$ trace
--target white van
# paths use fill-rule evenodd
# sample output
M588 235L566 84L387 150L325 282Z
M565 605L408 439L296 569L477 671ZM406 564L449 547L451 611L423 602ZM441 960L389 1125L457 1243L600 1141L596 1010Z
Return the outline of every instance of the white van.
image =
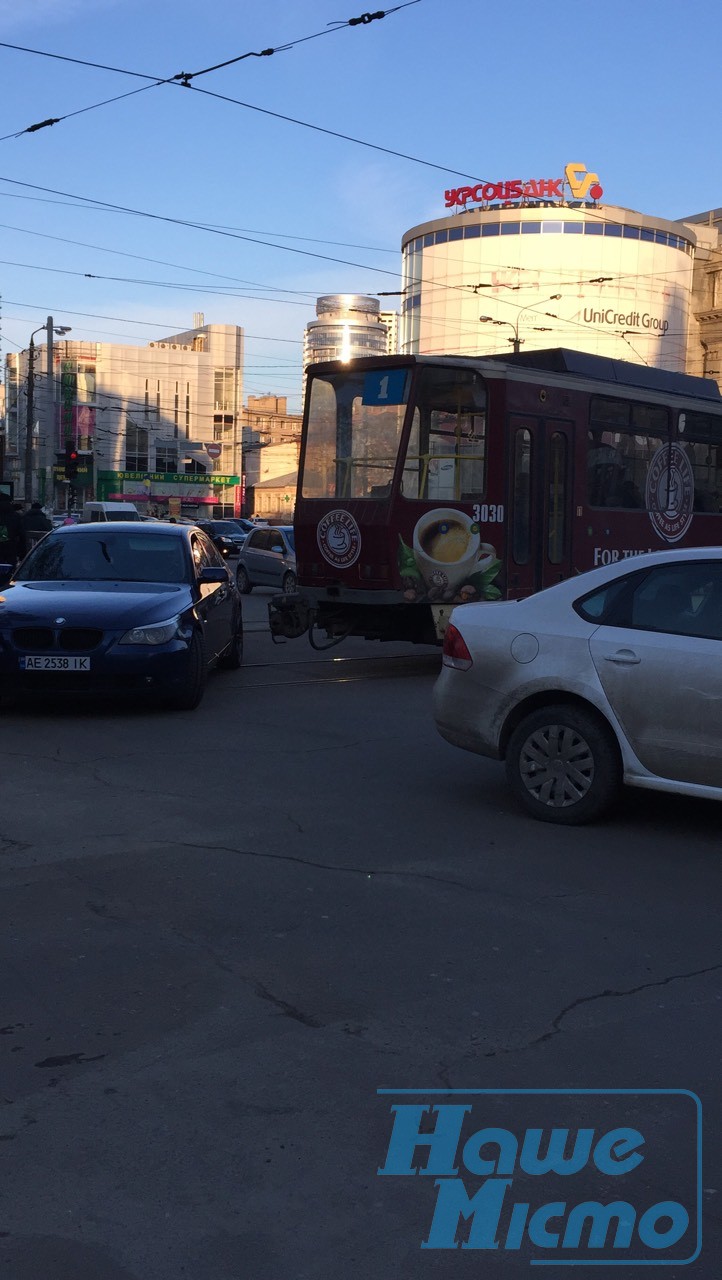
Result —
M140 521L141 518L134 504L122 501L118 502L91 501L85 503L80 519L80 523L104 521Z

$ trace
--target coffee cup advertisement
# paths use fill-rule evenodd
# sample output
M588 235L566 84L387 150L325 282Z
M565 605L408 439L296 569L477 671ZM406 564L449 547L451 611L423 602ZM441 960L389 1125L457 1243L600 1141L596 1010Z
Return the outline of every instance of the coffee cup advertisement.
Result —
M410 547L399 536L398 565L404 591L404 599L411 603L420 601L458 603L499 599L502 593L494 583L501 566L493 545L482 541L479 524L461 510L448 508L438 508L425 512L416 523Z

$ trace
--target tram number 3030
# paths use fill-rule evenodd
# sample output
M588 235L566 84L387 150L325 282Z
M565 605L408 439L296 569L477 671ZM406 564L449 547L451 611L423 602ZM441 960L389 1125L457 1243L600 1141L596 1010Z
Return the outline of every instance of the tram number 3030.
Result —
M473 519L479 523L503 523L505 511L503 504L488 504L474 504L472 509L473 513Z

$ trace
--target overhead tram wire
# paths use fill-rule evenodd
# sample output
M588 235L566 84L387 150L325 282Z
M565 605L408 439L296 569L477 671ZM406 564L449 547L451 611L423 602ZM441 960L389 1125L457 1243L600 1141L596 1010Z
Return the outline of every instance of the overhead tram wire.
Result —
M88 313L70 309L61 304L33 303L9 299L4 297L2 302L13 306L17 306L31 310L42 310L49 307L51 313L70 315L86 318L98 318L152 328L156 331L166 329L172 333L175 330L182 333L184 330L177 328L177 321L172 321L162 324L158 321L148 321L137 318L130 318L94 313ZM302 340L246 333L244 329L244 336L250 339L268 341L303 346ZM5 319L12 318L5 315Z
M236 232L224 231L198 222L155 213L89 197L74 197L85 201L88 208L99 207L134 216L202 231L209 234L312 258L382 274L398 279L399 272L384 268L360 263L310 251L259 239ZM0 182L29 189L42 191L73 198L73 194L51 188L6 177L0 175Z
M296 45L332 32L324 31L288 42L276 50L272 49L240 55L194 73L178 73L170 78L152 77L148 74L72 58L68 56L49 53L11 44L7 42L0 42L0 48L4 47L43 56L122 74L152 80L152 84L143 88L154 87L161 84L179 84L220 100L281 119L346 141L447 173L466 178L475 183L484 183L488 180L466 173L461 170L439 165L416 157L371 143L285 115L271 111L213 91L201 89L189 82L194 79L250 57L258 57L290 49ZM332 25L333 31L368 23L420 2L420 0L407 0L393 9L364 14L357 18L341 21ZM23 133L36 131L44 125L40 124L18 132L0 137L0 141L19 136ZM72 115L93 109L92 106L43 123L53 124ZM585 210L586 216L602 221L603 215L592 210ZM210 230L222 230L215 224L192 224L203 225ZM360 265L351 263L346 265Z
M0 47L74 64L153 81L171 83L176 80L192 79L249 58L268 56L276 52L288 50L298 45L325 35L332 34L346 26L368 25L372 21L381 19L407 7L420 2L420 0L409 0L390 9L364 14L359 17L327 24L327 29L310 35L286 42L278 47L260 51L250 51L193 73L178 73L173 77L167 78L86 60L0 41Z
M33 49L0 41L1 47L123 75L143 79L150 82L137 89L40 122L0 137L0 141L16 138L50 127L76 116L165 84L186 88L193 87L191 81L200 77L250 58L267 57L279 52L286 52L298 45L344 29L369 24L420 2L420 0L405 0L391 9L365 13L358 17L328 24L325 30L292 40L273 48L247 52L195 72L180 72L170 77L153 76L149 74Z
M231 280L237 279L201 269L135 254L103 246L94 245L6 224L0 224L3 228L103 252L204 274L212 275ZM366 251L398 254L396 249L331 241L316 237L300 237L280 232L265 232L212 223L198 223L199 227L217 230L237 231L251 235L271 234L280 238L340 247L360 248ZM640 274L631 272L619 273L607 278L609 283L618 284L630 279L652 282L660 278L663 287L671 276L688 274L689 268L685 266ZM76 201L58 201L11 192L0 192L0 197L45 203L97 212L125 212L112 208L100 208L80 202L84 198L78 197ZM574 279L549 280L548 287L562 287L566 289L596 281L579 278L574 271ZM509 264L494 264L494 271L523 272L536 272L535 268ZM295 293L313 299L325 290L278 290L287 293ZM499 287L522 290L536 289L537 285L533 282L509 286L500 282ZM426 281L430 286L447 289L451 287L444 282ZM450 265L462 265L462 260L449 258ZM457 288L467 290L479 287L464 284ZM375 296L387 296L384 291L374 290ZM404 291L393 291L393 296ZM239 283L252 283L240 279ZM572 273L573 269L568 267L567 272ZM275 286L266 286L273 291ZM558 268L563 275L564 269ZM490 284L489 289L496 287Z
M488 180L468 173L462 169L442 165L364 140L321 126L239 100L228 95L224 95L200 88L190 82L193 78L217 68L209 68L205 71L196 73L182 73L170 78L152 78L152 83L139 90L130 91L128 95L119 95L119 97L125 97L162 84L180 84L183 76L183 86L204 94L243 108L254 111L318 132L379 152L448 174L478 183L484 183ZM40 128L60 122L73 116L94 109L92 105L67 114L0 137L0 142L19 137L28 132L37 132ZM150 79L142 73L127 71L117 68L104 68L120 73ZM18 46L7 46L0 42L0 47L21 48ZM421 0L408 0L410 4L419 3ZM55 57L66 60L62 55L45 55ZM346 25L352 24L355 20L350 20ZM396 8L404 8L408 5L401 5ZM40 51L26 50L30 52L40 53ZM97 105L107 105L105 101ZM375 16L385 16L383 13ZM73 58L68 61L78 61ZM116 100L109 98L108 102ZM334 30L342 29L337 26ZM239 61L239 58L230 61ZM252 55L241 55L245 57Z
M191 282L168 282L126 277L118 277L74 270L4 260L0 260L1 265L65 275L100 281L134 284L143 287L167 288L190 292L201 296L258 301L309 308L308 303L294 299L271 297L266 294L259 295L232 293L227 291L229 286L198 285ZM257 286L265 289L271 286ZM286 292L279 287L278 292Z
M254 284L258 283L187 265L135 254L112 247L97 245L14 225L0 223L0 229L13 231L27 235L31 235L109 254L171 267L199 274L209 275L238 284ZM247 234L260 235L267 234L289 239L297 239L315 243L362 249L367 251L399 254L397 249L383 248L376 246L351 245L340 242L326 241L320 238L289 236L284 233L259 231L228 226L218 229L237 230ZM314 296L311 290L284 290L288 292ZM12 193L0 193L11 198L21 198L32 200L37 198L17 196ZM85 207L70 204L62 207ZM215 224L201 224L211 226Z

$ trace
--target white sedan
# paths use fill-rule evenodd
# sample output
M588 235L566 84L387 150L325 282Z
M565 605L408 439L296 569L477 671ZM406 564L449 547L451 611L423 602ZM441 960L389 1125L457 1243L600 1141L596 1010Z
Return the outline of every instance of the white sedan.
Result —
M663 551L637 556L588 572L520 601L464 605L453 610L444 641L442 671L434 688L434 716L439 733L449 742L470 751L505 761L508 783L527 810L541 820L571 824L592 821L611 806L623 784L722 800L722 547Z

